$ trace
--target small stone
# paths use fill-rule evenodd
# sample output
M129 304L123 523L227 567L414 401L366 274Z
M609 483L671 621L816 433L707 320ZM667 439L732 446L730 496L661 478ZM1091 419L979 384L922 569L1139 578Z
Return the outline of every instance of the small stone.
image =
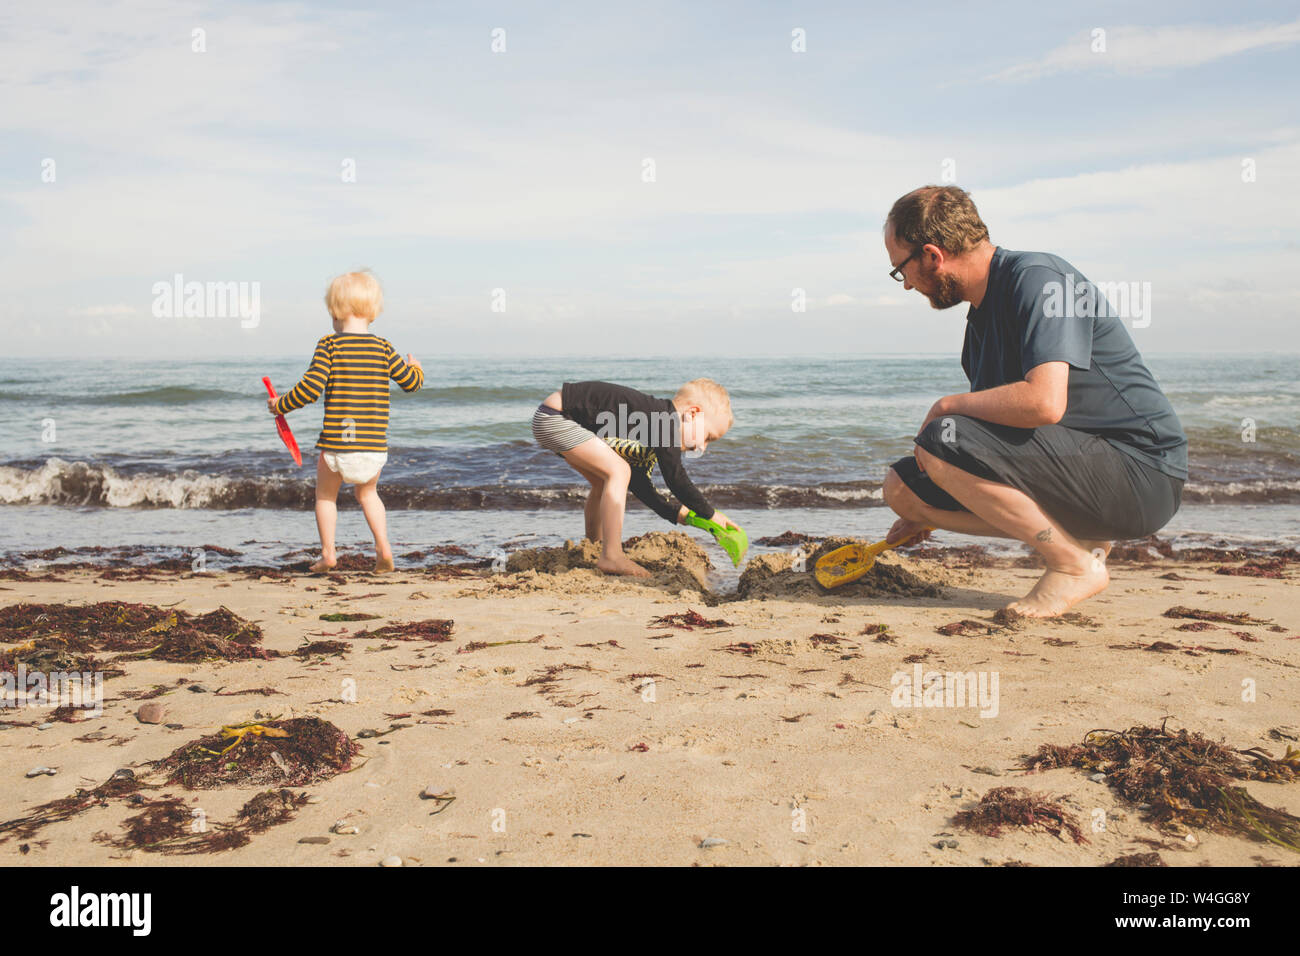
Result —
M52 776L56 774L57 769L43 766L39 766L30 770L26 773L26 777L31 778L43 775L48 775Z
M114 772L110 779L113 780L135 780L135 775L132 769L126 768L125 767Z
M168 723L164 725L167 729L174 730L183 730L185 725L178 723Z
M54 724L50 722L46 722L38 725L38 730L44 731L52 729L54 726Z
M137 711L136 715L138 722L146 724L161 724L165 712L165 708L162 704L155 701L150 701L141 705Z
M1092 775L1087 778L1092 782L1097 783L1101 783L1105 782L1107 778L1105 773L1099 772Z
M958 841L954 839L942 839L932 845L936 848L941 849L952 848L954 849L958 847Z
M563 723L568 724L579 722L581 718L574 717L564 718Z
M298 839L300 844L326 845L330 842L329 837L323 836L309 836Z
M704 849L727 845L729 841L725 839L721 838L708 837L703 839L699 844L699 848Z
M186 688L191 692L198 693L208 693L210 692L204 685L195 683Z
M384 858L380 863L380 867L399 867L403 866L403 859L399 856L393 855Z
M454 790L444 790L432 785L425 788L420 794L420 799L426 799L445 800L454 796Z

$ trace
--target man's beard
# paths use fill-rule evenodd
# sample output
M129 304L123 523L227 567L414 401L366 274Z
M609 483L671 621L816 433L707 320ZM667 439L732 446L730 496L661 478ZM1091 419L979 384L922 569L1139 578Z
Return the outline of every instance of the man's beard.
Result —
M933 308L942 310L953 307L963 301L957 282L951 275L941 273L934 276L937 287L935 292L926 294Z

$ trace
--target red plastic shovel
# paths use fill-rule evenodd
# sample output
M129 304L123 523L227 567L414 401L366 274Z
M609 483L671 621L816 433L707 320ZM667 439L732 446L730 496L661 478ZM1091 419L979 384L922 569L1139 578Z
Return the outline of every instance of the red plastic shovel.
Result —
M276 415L276 424L280 437L292 456L297 466L302 466L302 459L299 447L284 416ZM278 397L268 376L262 378L263 382L271 399L275 399Z

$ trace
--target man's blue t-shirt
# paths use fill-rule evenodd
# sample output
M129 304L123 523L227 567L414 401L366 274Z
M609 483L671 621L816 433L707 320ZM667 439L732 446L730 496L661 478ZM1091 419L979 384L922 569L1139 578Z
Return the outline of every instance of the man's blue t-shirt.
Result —
M1063 361L1069 363L1068 404L1060 425L1103 437L1120 450L1172 477L1187 480L1187 441L1179 419L1141 357L1121 318L1115 317L1104 297L1094 296L1095 309L1079 291L1092 288L1084 276L1059 257L1042 253L1010 251L997 247L992 258L986 293L979 307L970 309L962 362L973 392L1023 380L1031 369L1046 362Z

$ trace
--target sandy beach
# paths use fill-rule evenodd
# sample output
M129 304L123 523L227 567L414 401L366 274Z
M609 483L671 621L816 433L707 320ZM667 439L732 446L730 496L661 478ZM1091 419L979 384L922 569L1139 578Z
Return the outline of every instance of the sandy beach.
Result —
M1238 751L1259 747L1278 758L1299 743L1300 610L1291 559L1248 562L1235 555L1116 554L1110 589L1064 620L999 623L995 613L1039 576L1029 562L949 548L886 555L863 582L824 594L781 553L752 558L736 595L710 592L706 553L684 535L654 535L628 547L656 572L648 583L608 579L590 568L591 547L514 552L505 568L439 565L391 574L69 570L11 571L0 584L0 605L136 602L199 616L222 607L260 626L266 658L188 663L96 652L96 658L124 672L105 679L102 715L51 721L49 708L10 708L0 732L0 780L4 780L0 860L6 863L118 865L374 865L397 856L404 865L1103 865L1123 856L1155 853L1168 866L1296 865L1300 856L1285 847L1235 834L1154 822L1103 779L1071 766L1029 773L1016 769L1043 744L1074 745L1095 728L1183 727ZM240 846L206 855L170 854L124 843L124 823L152 801L171 795L220 829L265 785L188 790L151 764L224 726L319 717L345 732L358 748L348 770L291 790L296 808ZM1082 840L1042 827L1006 827L996 837L960 826L953 817L1004 785L1043 794L1080 827ZM158 788L100 801L35 829L12 825L39 806L99 786L124 768ZM899 684L931 672L973 674L992 699L929 707ZM1300 786L1250 779L1241 783L1261 803L1300 816ZM394 623L454 621L434 640L364 635ZM164 708L146 724L136 714L147 702ZM339 613L375 617L358 621L322 620ZM249 737L231 752L265 745Z

